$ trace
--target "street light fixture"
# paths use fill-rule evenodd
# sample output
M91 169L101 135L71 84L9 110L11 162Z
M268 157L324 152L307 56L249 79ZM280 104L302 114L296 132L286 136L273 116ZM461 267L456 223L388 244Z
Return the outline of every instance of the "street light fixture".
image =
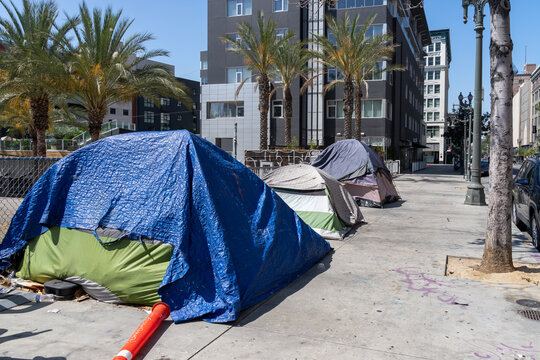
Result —
M475 23L476 39L476 56L475 79L475 98L473 132L473 150L472 173L472 181L468 186L465 203L469 205L486 205L485 199L484 188L481 183L480 159L481 151L481 123L482 101L482 51L483 31L484 7L489 0L462 0L464 23L467 23L468 13L468 8L471 4L474 8L474 15L473 19Z

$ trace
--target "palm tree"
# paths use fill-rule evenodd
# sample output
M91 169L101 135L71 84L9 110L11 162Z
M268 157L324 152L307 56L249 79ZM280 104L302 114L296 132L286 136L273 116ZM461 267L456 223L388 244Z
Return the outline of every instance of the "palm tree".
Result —
M176 99L191 108L192 104L187 87L177 81L173 74L169 73L165 67L148 59L158 56L168 56L168 52L161 50L146 51L145 43L154 38L149 34L136 34L125 38L127 32L133 21L121 18L122 11L115 12L109 7L103 12L99 9L94 9L91 14L84 1L80 6L81 29L74 29L79 44L73 55L69 64L69 68L72 75L72 99L85 108L88 114L89 132L93 142L99 139L103 121L109 104L121 101L128 101L138 96L144 96L159 106L160 95Z
M228 51L241 55L243 57L248 70L256 74L245 78L239 85L236 92L237 97L244 84L255 75L259 91L260 131L260 149L267 149L268 145L268 136L267 132L270 88L270 78L275 66L275 55L278 48L284 43L289 41L291 34L289 34L280 39L276 35L276 23L270 20L265 23L263 13L260 11L257 21L257 28L255 31L249 23L243 22L238 25L238 38L234 39L227 37L223 37L222 40L230 45Z
M390 44L393 38L391 33L382 34L371 37L365 36L366 31L372 24L377 14L371 16L358 33L358 35L362 34L362 37L357 39L357 43L355 59L357 65L354 72L355 96L355 125L354 138L361 142L362 102L363 94L363 85L366 84L366 90L368 90L366 81L372 77L376 77L387 71L404 71L403 65L386 65L383 69L380 65L381 62L391 60L395 50L398 44Z
M0 41L6 49L0 53L0 65L5 72L6 78L0 85L0 101L5 102L15 98L28 99L32 116L33 127L36 133L36 144L34 144L38 156L46 156L45 133L49 126L50 96L58 95L65 91L61 85L67 75L64 69L65 55L69 42L66 34L77 25L77 19L69 19L61 25L57 25L58 10L53 1L42 1L38 3L34 3L29 0L22 0L22 9L18 9L11 3L11 8L4 0L0 2L9 16L5 19L0 19Z
M362 28L356 15L352 21L346 13L340 22L332 16L327 16L327 27L333 39L322 35L313 34L315 41L321 50L312 52L313 57L327 68L334 68L339 71L341 75L326 85L323 90L326 91L334 86L338 83L342 82L344 87L343 112L344 110L344 136L348 139L352 138L352 117L354 102L354 79L359 63L357 53L357 49L363 40L367 27ZM325 74L317 74L308 81L304 86L310 85L314 78Z
M275 54L275 71L277 76L276 87L271 91L270 97L276 91L281 88L282 89L284 110L285 126L285 145L291 145L291 121L293 110L291 88L293 82L296 78L301 77L307 80L309 70L308 63L311 58L311 54L305 49L303 42L294 42L286 41L279 46ZM293 38L294 33L290 32L288 35Z

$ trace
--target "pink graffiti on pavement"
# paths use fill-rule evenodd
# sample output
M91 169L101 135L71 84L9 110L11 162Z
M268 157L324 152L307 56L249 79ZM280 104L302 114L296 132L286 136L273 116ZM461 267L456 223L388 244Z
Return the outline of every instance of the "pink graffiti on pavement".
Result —
M402 268L396 269L396 272L400 274L405 275L405 279L399 281L406 283L409 290L417 291L422 293L422 297L428 296L432 294L441 302L450 304L461 305L463 308L469 305L457 301L457 296L448 293L444 288L451 288L451 286L434 279L428 277L416 267L408 267L406 268Z
M501 360L509 358L518 359L540 360L540 348L535 348L531 341L528 345L516 346L516 347L507 345L501 342L499 343L490 342L483 340L473 340L469 345L477 350L473 353L476 358L483 359L499 359Z
M540 262L540 254L532 254L531 257L532 257L539 262Z

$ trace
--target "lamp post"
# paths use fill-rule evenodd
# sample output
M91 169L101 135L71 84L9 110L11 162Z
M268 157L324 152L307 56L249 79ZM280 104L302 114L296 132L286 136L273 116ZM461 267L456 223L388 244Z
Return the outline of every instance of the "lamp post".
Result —
M481 150L481 123L482 101L482 48L483 32L484 28L483 23L484 14L483 10L488 0L462 0L464 23L466 23L468 16L468 8L471 4L474 8L474 17L476 36L476 55L475 78L475 102L474 111L473 134L473 150L472 173L472 180L468 186L465 203L469 205L486 205L485 199L484 188L481 182L480 160Z
M465 101L464 97L461 91L458 97L459 103L459 111L460 121L463 122L464 126L463 140L464 154L463 164L464 168L464 179L470 182L471 174L470 167L471 147L471 134L472 104L473 96L470 92ZM468 137L467 134L467 128L468 130Z

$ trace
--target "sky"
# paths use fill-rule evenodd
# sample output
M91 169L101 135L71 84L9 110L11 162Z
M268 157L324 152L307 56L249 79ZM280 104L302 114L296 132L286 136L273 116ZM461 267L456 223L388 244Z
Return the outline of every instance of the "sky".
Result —
M157 60L175 65L176 76L199 81L200 51L206 50L207 38L207 0L154 0L150 2L146 0L86 0L89 7L105 8L112 5L114 10L123 10L123 16L135 19L128 33L152 33L156 39L148 42L148 49L164 49L170 51L170 57ZM474 94L475 34L472 18L472 7L468 8L470 18L467 24L463 24L461 0L425 0L424 4L429 30L450 29L452 59L450 70L449 109L456 103L460 91L466 96L470 91ZM540 12L540 0L511 0L511 33L514 44L513 59L515 65L521 73L525 62L540 64L540 48L537 35L533 31ZM486 10L483 53L483 86L485 90L483 112L490 111L489 44L490 35L489 16L489 6L486 4ZM79 0L55 0L60 9L72 15L77 13ZM21 0L13 0L16 5L20 4ZM5 11L0 10L0 16L5 16Z

